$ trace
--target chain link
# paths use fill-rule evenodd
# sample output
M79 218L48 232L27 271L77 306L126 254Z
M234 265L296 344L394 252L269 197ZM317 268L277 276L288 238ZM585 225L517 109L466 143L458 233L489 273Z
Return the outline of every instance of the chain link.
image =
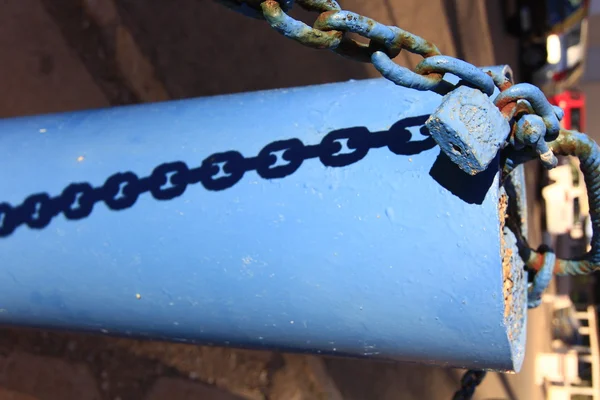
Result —
M375 20L350 11L343 10L335 0L297 0L298 5L307 10L320 13L312 27L290 16L285 12L292 8L292 1L260 0L216 0L241 13L266 20L277 32L306 46L318 49L327 49L352 60L360 62L371 63L384 77L398 85L419 90L436 92L443 95L449 92L455 87L443 79L445 73L451 73L490 96L495 90L494 80L480 69L459 59L442 55L438 48L432 43L414 34L397 27L383 24ZM414 71L396 64L393 60L403 50L422 56L424 60L416 66ZM366 44L347 37L346 33L353 33L369 40Z
M474 393L477 386L482 382L486 375L486 371L480 370L467 370L461 380L461 388L454 393L453 400L468 400L472 399Z
M544 261L541 269L534 274L533 279L528 289L527 296L527 303L529 309L537 308L542 303L542 295L549 285L553 276L553 271L556 260L556 255L545 245L541 245L536 252L543 255Z

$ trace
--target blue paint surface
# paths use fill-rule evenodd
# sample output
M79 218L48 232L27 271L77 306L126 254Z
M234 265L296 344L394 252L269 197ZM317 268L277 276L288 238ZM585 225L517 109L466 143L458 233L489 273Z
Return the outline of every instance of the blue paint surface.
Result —
M437 94L404 89L382 79L242 94L0 121L0 198L15 207L36 192L57 196L70 184L83 181L100 188L112 174L128 171L145 178L161 163L179 161L194 169L212 154L233 150L254 158L270 142L296 138L316 152L292 173L280 179L263 179L254 171L246 172L240 181L223 190L208 190L198 183L173 200L159 201L144 192L133 206L117 212L98 202L89 217L74 222L59 214L40 230L21 224L10 235L0 238L0 323L54 327L191 342L379 358L468 367L513 370L521 365L508 338L503 302L497 165L472 178L443 156L422 125L443 98ZM362 159L332 167L319 144L327 134L333 138L369 130L369 149ZM348 153L364 139L348 139L341 152Z

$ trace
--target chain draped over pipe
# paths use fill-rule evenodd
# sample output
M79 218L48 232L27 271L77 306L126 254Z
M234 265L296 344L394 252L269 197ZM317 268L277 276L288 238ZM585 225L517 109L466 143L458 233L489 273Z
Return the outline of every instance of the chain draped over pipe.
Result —
M418 90L431 91L444 95L451 92L456 86L443 79L445 73L451 73L462 80L458 83L473 86L490 97L498 87L500 91L494 102L512 128L506 145L501 151L503 162L502 179L506 179L512 170L521 163L538 158L548 170L557 166L556 154L578 156L588 191L593 231L591 251L578 259L570 260L556 259L555 254L543 246L537 250L531 249L515 223L508 222L508 226L517 236L520 255L529 271L535 274L528 292L528 307L533 308L539 305L542 293L550 281L552 274L584 274L600 270L600 150L595 142L583 133L560 129L560 121L565 113L559 108L551 105L541 90L527 83L513 84L512 77L498 71L484 71L464 61L443 55L434 44L418 36L394 26L387 26L367 17L348 11L344 11L335 0L296 0L297 4L306 10L320 13L312 27L287 15L293 4L293 0L216 0L232 9L255 18L266 20L277 32L306 46L318 49L327 49L354 61L372 63L382 76L398 85ZM485 372L472 370L465 373L461 382L461 389L455 393L454 399L470 399L476 387L485 376ZM392 61L403 49L424 57L413 71ZM369 40L367 44L346 37L346 33L353 33Z
M456 86L442 79L445 73L450 73L461 79L463 84L471 85L491 97L497 87L500 91L494 102L513 127L509 140L511 148L505 151L511 155L505 157L504 178L520 163L537 157L548 170L557 164L556 154L577 156L582 161L581 165L590 194L590 207L594 230L591 252L577 260L556 259L554 272L558 274L584 274L600 269L600 218L598 214L600 207L600 154L597 144L584 134L560 130L560 121L564 114L560 108L552 106L539 88L527 83L514 84L504 76L484 71L464 61L443 55L433 43L398 27L385 25L372 19L353 12L342 10L336 0L296 0L297 4L306 10L320 13L312 27L287 15L293 4L293 0L215 0L230 8L249 16L267 21L273 29L283 35L311 48L327 49L352 60L360 62L370 62L384 77L398 85L418 90L431 91L444 95L452 91ZM527 247L525 239L521 237L521 255L528 268L538 272L544 264L544 256L547 252L536 251ZM412 71L391 61L403 50L420 55L424 58ZM368 39L368 43L362 43L345 36L350 32Z

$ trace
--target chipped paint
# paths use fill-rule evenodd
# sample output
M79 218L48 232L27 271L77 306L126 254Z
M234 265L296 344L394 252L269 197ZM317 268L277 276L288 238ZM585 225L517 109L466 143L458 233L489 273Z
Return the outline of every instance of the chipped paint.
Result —
M503 283L504 303L504 317L507 319L512 310L512 292L514 284L512 274L512 262L513 250L511 247L507 246L504 234L505 225L507 216L508 200L508 196L505 194L501 194L498 209L500 224L500 236L502 260Z

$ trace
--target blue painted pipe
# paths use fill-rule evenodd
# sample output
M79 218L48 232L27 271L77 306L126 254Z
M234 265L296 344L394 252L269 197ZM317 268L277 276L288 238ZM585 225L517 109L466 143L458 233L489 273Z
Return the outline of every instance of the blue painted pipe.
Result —
M469 177L442 154L423 124L443 99L438 94L401 88L382 78L298 88L0 120L0 324L66 329L176 341L418 362L431 364L512 371L520 368L525 344L526 286L512 235L503 232L499 209L502 196L497 159L484 173ZM504 289L507 277L515 284Z

